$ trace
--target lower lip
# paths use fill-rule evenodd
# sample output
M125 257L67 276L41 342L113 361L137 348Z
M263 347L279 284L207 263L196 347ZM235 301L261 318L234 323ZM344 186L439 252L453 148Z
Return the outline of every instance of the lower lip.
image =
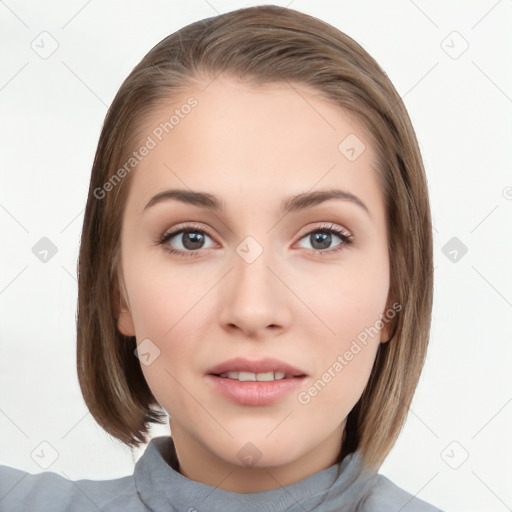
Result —
M259 406L273 404L300 386L306 377L296 377L270 381L241 381L220 377L213 375L206 375L207 380L216 390L226 397L239 404L246 405Z

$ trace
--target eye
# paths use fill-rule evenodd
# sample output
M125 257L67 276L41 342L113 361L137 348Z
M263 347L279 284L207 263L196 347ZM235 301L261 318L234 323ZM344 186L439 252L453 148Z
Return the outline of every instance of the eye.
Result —
M325 225L312 230L300 239L305 240L311 244L313 250L322 254L325 252L331 253L343 249L344 246L353 244L352 235L341 228L333 225ZM332 248L330 247L333 241L333 234L337 238L342 241Z
M201 249L209 248L204 246L206 238L212 239L205 230L192 226L187 226L187 227L175 230L169 233L164 234L158 242L161 245L170 253L179 255L183 257L189 257L195 255ZM172 244L174 238L174 247ZM211 246L215 246L214 242Z
M182 257L191 257L198 254L201 249L206 249L215 246L215 242L209 246L205 246L205 240L209 239L213 241L211 236L203 229L190 225L188 225L164 234L161 238L157 240L158 244L163 246L168 253L178 255ZM307 234L300 239L310 241L312 251L322 254L329 253L333 253L353 243L352 239L352 235L341 228L331 224L321 226L307 233ZM333 242L333 236L341 241L332 248L330 247Z

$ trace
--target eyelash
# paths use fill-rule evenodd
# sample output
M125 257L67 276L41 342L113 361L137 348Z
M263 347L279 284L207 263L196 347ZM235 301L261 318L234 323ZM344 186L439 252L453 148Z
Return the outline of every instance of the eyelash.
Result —
M168 233L165 233L156 241L158 245L163 246L168 253L177 255L181 257L186 258L194 256L202 250L192 251L183 251L174 249L166 245L169 240L178 234L187 233L200 233L209 237L212 238L206 230L192 225L187 225L178 229ZM346 233L346 231L331 224L332 225L324 225L314 229L302 236L300 240L314 233L319 232L334 234L340 238L343 241L332 249L327 249L323 251L313 249L313 252L323 255L325 253L335 253L345 247L343 246L350 246L353 242L353 236Z

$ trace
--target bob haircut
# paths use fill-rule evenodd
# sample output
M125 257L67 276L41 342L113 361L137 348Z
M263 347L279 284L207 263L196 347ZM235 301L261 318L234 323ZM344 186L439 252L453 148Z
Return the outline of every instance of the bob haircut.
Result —
M294 10L271 5L240 9L192 23L165 38L148 53L123 82L106 115L94 160L83 225L78 264L77 369L80 387L86 404L94 418L105 431L132 448L148 441L150 423L165 423L167 416L149 389L136 356L136 337L121 335L116 324L120 301L118 269L122 217L131 180L128 174L107 193L104 187L145 136L142 127L146 116L160 108L200 79L213 79L222 73L253 85L287 82L311 87L325 99L354 116L366 130L377 156L377 179L384 198L389 242L390 284L387 306L397 301L402 307L386 327L392 333L389 342L380 344L370 378L359 400L348 415L341 457L356 450L360 450L365 468L379 468L393 446L404 424L424 362L429 338L433 295L433 265L431 221L427 181L415 133L403 102L386 74L366 51L349 36L321 20Z

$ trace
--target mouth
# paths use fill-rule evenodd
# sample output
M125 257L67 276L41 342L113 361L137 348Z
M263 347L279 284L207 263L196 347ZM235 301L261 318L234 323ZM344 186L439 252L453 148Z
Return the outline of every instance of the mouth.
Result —
M283 372L278 371L274 372L273 371L256 373L252 372L243 372L231 371L231 372L216 374L209 374L217 377L240 381L241 382L264 382L288 379L301 378L306 376L304 375L287 375Z
M288 379L302 378L307 376L306 372L283 361L272 358L267 358L259 360L250 360L242 358L235 358L216 365L207 371L207 375L244 382L264 382Z
M266 359L258 361L251 361L239 358L224 362L209 370L205 377L208 384L213 391L228 400L242 406L270 406L277 403L303 387L308 375L304 371L276 359Z

